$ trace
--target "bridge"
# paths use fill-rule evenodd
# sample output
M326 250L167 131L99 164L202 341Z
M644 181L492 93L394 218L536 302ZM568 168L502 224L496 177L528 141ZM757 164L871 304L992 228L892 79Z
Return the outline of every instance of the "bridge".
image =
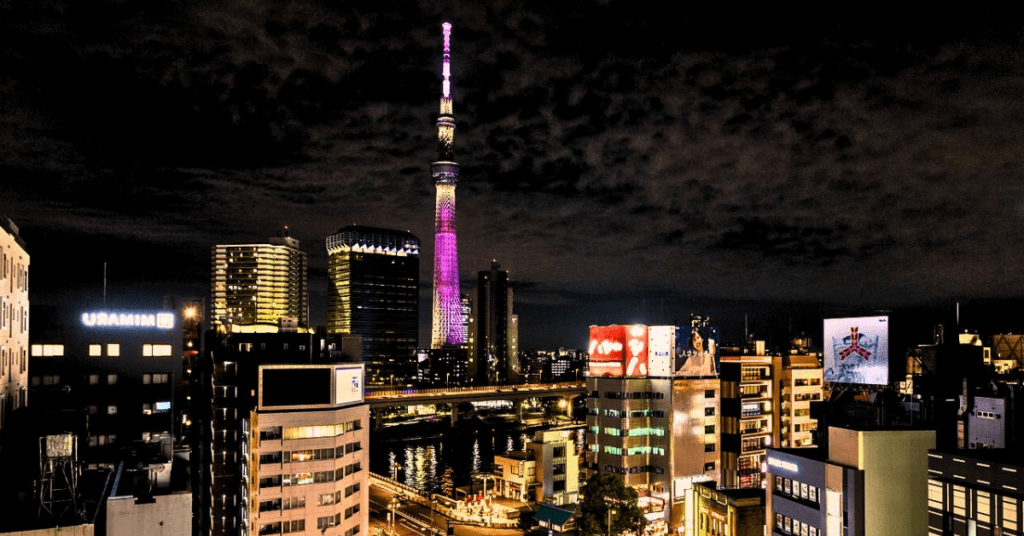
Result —
M511 402L516 409L517 415L521 418L522 402L527 399L553 397L575 398L586 393L586 382L563 382L548 384L525 384L490 386L438 388L426 389L406 389L371 391L365 394L364 399L371 411L398 406L425 405L443 403L452 405L451 422L456 423L458 418L457 407L461 402L478 402L496 400L505 400Z

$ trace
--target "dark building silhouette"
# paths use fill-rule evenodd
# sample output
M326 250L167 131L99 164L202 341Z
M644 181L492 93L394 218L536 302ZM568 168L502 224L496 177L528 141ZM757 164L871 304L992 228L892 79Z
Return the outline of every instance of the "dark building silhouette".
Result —
M512 319L512 291L508 271L501 270L498 262L492 261L490 270L478 272L477 323L476 345L477 349L475 379L478 384L502 384L513 383L517 374L513 366L514 357L510 355L509 332Z
M366 365L367 383L373 385L406 384L417 377L415 354L418 340L420 239L408 232L350 224L327 238L328 264L328 297L327 330L329 334L353 334L362 336L362 359Z

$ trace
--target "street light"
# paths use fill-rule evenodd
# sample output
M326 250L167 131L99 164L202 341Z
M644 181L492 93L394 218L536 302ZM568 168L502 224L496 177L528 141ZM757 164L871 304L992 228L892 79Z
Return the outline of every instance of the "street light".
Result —
M395 508L398 503L397 497L392 496L391 501L390 499L389 506L391 511L389 515L389 531L393 533L394 531Z
M607 536L611 536L610 526L610 522L612 514L617 514L618 512L613 508L608 508L607 513L606 532Z

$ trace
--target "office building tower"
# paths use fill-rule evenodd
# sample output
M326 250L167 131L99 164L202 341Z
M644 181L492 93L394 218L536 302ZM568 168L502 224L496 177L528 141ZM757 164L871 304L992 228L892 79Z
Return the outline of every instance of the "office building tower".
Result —
M438 133L438 159L430 166L436 189L435 216L435 247L433 277L432 349L465 344L465 336L461 315L458 257L456 234L456 214L455 191L458 184L460 167L454 160L454 136L456 123L452 107L450 59L450 47L451 23L445 22L443 26L444 48L442 70L442 94L440 104L440 114L437 121Z
M828 427L828 447L808 449L769 449L767 456L768 486L766 513L767 530L772 534L822 536L884 536L896 534L927 534L929 529L927 505L929 470L929 449L935 449L935 431L906 428L856 429Z
M466 336L466 342L463 346L466 352L468 358L465 367L468 372L470 378L475 378L475 358L477 354L476 349L476 312L474 308L473 297L467 294L462 294L460 297L462 315L463 329Z
M149 442L180 431L175 420L176 405L184 401L176 400L182 367L182 327L179 313L169 310L108 310L82 310L71 323L41 327L32 334L30 388L33 409L71 421L72 431L77 432L79 457L86 464L111 466L120 459L121 449L139 441Z
M0 214L0 290L0 430L13 410L26 406L28 401L29 337L29 314L28 275L30 260L16 224Z
M417 377L415 354L418 340L420 239L408 232L350 224L326 239L328 258L328 290L327 333L332 334L354 334L362 337L362 359L366 364L367 383L373 385L405 385Z
M266 244L249 244L215 245L212 250L212 321L214 325L241 324L245 325L258 324L279 325L282 318L292 319L305 327L308 323L307 255L299 249L299 240L286 236L270 237Z
M199 428L204 436L193 452L193 475L195 534L255 536L259 534L312 533L345 535L368 534L368 447L369 411L363 400L363 364L330 362L329 341L315 334L298 332L208 334L201 376L204 406L197 411L197 417L210 424Z
M516 376L516 370L512 366L512 352L514 348L509 346L509 335L512 330L512 298L509 272L500 269L499 263L492 261L490 270L478 272L477 324L477 334L476 338L477 352L476 361L477 365L476 380L479 384L503 384L512 383Z
M803 448L815 446L814 438L818 423L811 413L811 403L823 400L823 369L817 357L810 355L785 355L772 357L773 377L775 381L775 387L772 392L774 413L772 419L773 446L784 448Z
M762 488L762 470L766 449L773 444L773 397L772 358L762 354L726 355L721 358L722 408L721 484L726 488Z

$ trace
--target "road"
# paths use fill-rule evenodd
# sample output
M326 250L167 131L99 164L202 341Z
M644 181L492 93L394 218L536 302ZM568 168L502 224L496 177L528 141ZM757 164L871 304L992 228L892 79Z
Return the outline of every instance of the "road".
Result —
M410 502L401 500L400 494L390 489L376 485L371 485L369 498L370 520L370 536L381 534L388 534L388 528L392 525L389 521L389 516L392 512L392 500L395 500L393 531L399 536L445 536L448 520L438 512L431 513L431 508ZM488 527L461 525L453 525L455 536L523 536L523 531L515 529L503 529Z

